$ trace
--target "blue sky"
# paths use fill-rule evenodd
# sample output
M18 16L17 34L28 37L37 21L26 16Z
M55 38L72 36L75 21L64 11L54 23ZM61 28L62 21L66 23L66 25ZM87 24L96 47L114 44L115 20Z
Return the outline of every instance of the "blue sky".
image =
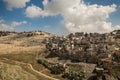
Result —
M81 32L81 31L89 32L93 31L98 32L99 28L94 29L89 29L90 26L87 25L93 25L94 23L88 20L86 20L90 18L83 19L85 18L80 16L83 15L80 13L82 9L85 10L81 6L76 4L80 0L58 0L55 1L55 0L0 0L0 24L1 30L14 30L19 32L21 31L25 31L40 30L51 33L61 35L63 35L69 32ZM100 12L103 13L103 17L107 17L105 18L101 18L101 20L97 21L95 25L95 27L97 23L99 23L104 27L104 25L108 25L112 26L108 29L108 27L105 28L105 30L104 30L100 28L101 31L113 30L112 29L111 27L113 27L117 26L117 29L119 29L120 21L120 0L84 0L84 3L79 3L81 4L85 7L87 8L91 5L95 5L96 4L95 8L100 7L98 6L103 6L99 11L95 10L94 12L94 8L89 8L91 9L90 11L91 13L95 12L97 14L102 8L106 10L108 10L108 12L102 11ZM70 9L74 9L70 6L74 5L75 4L75 9L80 15L76 18L75 18L77 14L76 12L71 12L71 14L68 13L70 13L69 10L67 14L67 10ZM95 18L94 20L99 18L100 15L92 16L94 15L92 14L87 17ZM109 5L113 5L114 3L116 7L114 8ZM15 5L15 1L17 3L19 3L19 5ZM109 6L109 8L104 8L104 6ZM84 25L83 26L84 22L89 22ZM32 14L32 10L36 12ZM88 12L84 13L84 14L88 15ZM45 2L46 1L46 4L43 4L43 1ZM66 2L67 1L67 3L71 3L70 4L66 4ZM54 4L58 4L60 6L58 6ZM64 6L60 5L63 4ZM88 29L90 30L88 31L87 29ZM35 10L32 9L34 8ZM42 15L45 14L47 15ZM83 20L83 23L80 22L82 22ZM28 8L28 12L27 10ZM38 11L38 15L37 13ZM108 16L109 14L109 18ZM97 17L95 16L99 16ZM78 18L79 16L79 20ZM72 19L73 17L73 21ZM62 8L63 7L65 8ZM64 9L66 10L63 10ZM71 18L68 18L69 17ZM78 23L79 22L81 23ZM103 24L104 23L106 24ZM71 26L73 27L70 27ZM87 27L84 27L85 26ZM4 28L6 29L3 29Z

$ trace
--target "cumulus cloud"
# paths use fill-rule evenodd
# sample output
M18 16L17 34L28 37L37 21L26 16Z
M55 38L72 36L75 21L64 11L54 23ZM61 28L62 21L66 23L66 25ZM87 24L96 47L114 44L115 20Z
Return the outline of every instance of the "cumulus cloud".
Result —
M115 26L114 25L113 27L111 22L107 22L107 20L109 17L109 16L111 13L116 11L116 7L117 7L115 4L111 5L106 5L106 6L95 4L90 5L86 4L83 0L68 0L70 1L64 0L54 0L48 1L50 0L45 0L43 1L43 5L44 9L43 10L37 6L33 5L28 7L26 10L26 16L31 18L43 16L41 17L54 16L55 16L59 14L63 17L63 18L62 22L67 29L71 32L100 32L100 33L107 32L111 31L115 29L120 29L120 26L119 25Z
M5 21L2 19L0 19L0 30L5 31L9 30L10 31L15 29L4 23Z
M14 28L9 26L9 25L2 23L0 23L0 30L5 31L10 31L14 30Z
M11 24L12 27L14 27L22 25L27 23L27 21L23 21L19 22L13 21Z
M28 7L27 8L25 12L25 15L30 18L33 18L38 17L42 15L43 16L48 16L48 13L47 13L40 8L40 7L33 5L32 5Z
M12 10L14 8L21 8L25 7L27 2L31 1L29 0L3 0L6 4L7 5L7 9L10 10Z
M0 30L5 31L11 31L15 30L15 27L23 25L27 23L28 22L24 21L18 22L14 21L10 24L9 25L5 23L5 21L4 20L0 20L1 21L0 24Z
M3 23L5 21L2 19L1 18L0 23Z

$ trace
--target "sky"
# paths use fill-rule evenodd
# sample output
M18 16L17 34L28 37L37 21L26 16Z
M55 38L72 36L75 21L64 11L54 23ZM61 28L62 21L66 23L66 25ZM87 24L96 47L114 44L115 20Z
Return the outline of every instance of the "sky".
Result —
M0 0L0 30L5 31L15 31L19 32L26 31L30 31L39 30L47 32L54 34L61 35L65 35L69 33L79 32L83 32L92 33L90 32L104 33L119 29L120 29L120 0Z

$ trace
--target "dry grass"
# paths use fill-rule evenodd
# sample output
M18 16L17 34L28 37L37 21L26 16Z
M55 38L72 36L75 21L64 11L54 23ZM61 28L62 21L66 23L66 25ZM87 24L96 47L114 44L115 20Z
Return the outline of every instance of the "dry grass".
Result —
M0 80L39 80L39 78L38 78L32 74L22 69L20 66L7 64L7 63L0 62Z
M46 75L47 73L47 75L53 77L57 77L54 75L50 74L50 71L46 69L43 65L37 63L36 56L36 55L40 53L40 55L45 48L45 45L41 43L45 38L43 35L37 35L30 37L28 37L16 34L13 34L11 35L0 37L0 62L3 59L3 63L10 65L19 66L21 69L20 68L20 72L22 68L24 72L25 71L28 72L28 73L33 75L33 76L37 77L38 80L51 80L47 78L38 74L30 69L29 66L28 66L24 64L20 64L13 61L17 61L21 63L22 62L27 64L31 64L34 69L38 71L42 71L44 74L44 70ZM31 78L31 79L28 78L29 79L19 79L21 80L35 80ZM6 61L4 59L6 59L6 58L10 60ZM22 72L20 75L22 76ZM28 77L24 77L26 78ZM26 74L27 76L27 73Z
M40 51L44 49L44 44L43 46L39 45L41 46L33 46L25 47L12 45L6 44L0 44L0 54L15 54L24 52L29 53L35 53Z
M1 77L3 78L3 77L6 78L5 80L19 80L15 78L17 77L16 76L21 76L19 77L20 79L21 80L52 80L39 74L32 70L28 64L26 63L24 63L12 60L8 59L4 58L6 59L0 59L1 60L0 64L2 61L2 63L7 65L1 66L0 71L2 71L2 73ZM15 79L7 79L9 77L13 77ZM12 75L16 75L15 77L13 76ZM14 68L11 67L12 65L13 67ZM13 74L11 75L9 75L9 74ZM8 76L3 76L6 75ZM7 68L7 72L6 70ZM34 79L35 78L37 79ZM0 79L1 80L1 78Z
M6 73L2 73L4 75L1 75L1 72L0 75L0 80L51 80L46 78L45 77L38 74L33 71L28 67L26 65L16 64L16 63L11 60L13 60L26 63L27 64L29 63L30 64L34 67L33 68L40 71L44 69L45 68L41 65L39 63L38 65L36 60L35 57L36 59L36 54L40 53L44 48L45 47L41 42L44 38L44 36L42 35L37 35L30 37L22 36L17 34L13 34L11 35L0 37L0 64L6 64L3 66L0 65L0 70L1 71ZM9 73L13 75L15 75L19 77L20 79L17 78L17 79L13 76L9 75ZM8 61L3 60L3 62L1 62L3 58L7 58L10 60ZM7 65L7 72L4 71L4 69L1 69L2 66L2 68L6 67ZM14 79L10 78L12 79L6 79L10 77L14 77ZM12 72L13 70L13 74ZM7 76L4 76L5 75Z
M43 49L44 49L45 46L42 44L41 45L42 40L43 42L44 36L38 35L30 37L22 36L20 36L16 34L13 34L11 35L0 37L0 54L11 54L12 53L13 54L25 52L28 53L35 53L41 51Z

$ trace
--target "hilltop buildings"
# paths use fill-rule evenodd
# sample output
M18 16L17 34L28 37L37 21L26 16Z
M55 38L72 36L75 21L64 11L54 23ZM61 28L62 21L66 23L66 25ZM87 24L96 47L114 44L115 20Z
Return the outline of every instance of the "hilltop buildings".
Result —
M47 40L46 41L46 49L51 52L52 55L55 55L61 57L67 58L78 61L83 61L85 60L89 62L93 62L92 61L90 58L93 56L97 56L101 58L109 58L113 57L110 55L113 54L116 50L119 51L120 51L120 30L115 30L117 31L114 31L110 33L98 34L100 33L89 33L91 34L85 33L74 33L74 34L72 33L65 37L59 37L55 36Z

